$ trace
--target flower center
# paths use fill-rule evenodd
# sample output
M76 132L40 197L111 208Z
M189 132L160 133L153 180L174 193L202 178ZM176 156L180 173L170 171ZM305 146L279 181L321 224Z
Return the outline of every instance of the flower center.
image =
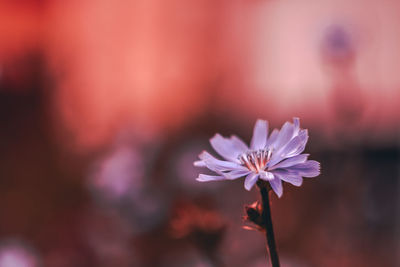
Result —
M242 154L237 158L240 160L241 164L247 167L248 169L257 173L262 172L265 170L266 165L269 161L271 157L272 151L271 149L260 149L262 150L250 151Z

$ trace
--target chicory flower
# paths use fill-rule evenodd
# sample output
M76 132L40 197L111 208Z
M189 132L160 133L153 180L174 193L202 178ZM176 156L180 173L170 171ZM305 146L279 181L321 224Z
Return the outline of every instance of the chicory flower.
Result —
M217 174L213 175L200 174L197 179L201 182L227 180L233 180L245 176L244 186L246 190L250 190L256 184L259 179L269 182L271 187L280 198L283 193L282 181L287 182L296 186L300 186L303 181L303 177L314 177L320 175L320 166L319 162L312 160L308 160L309 154L300 154L304 151L308 138L308 130L300 128L299 118L294 118L292 123L286 122L280 130L274 129L268 137L268 122L264 120L257 120L255 125L250 147L238 137L233 134L229 139L217 134L209 140L214 149L224 160L219 159L204 150L199 156L200 160L193 163L198 167L206 167Z

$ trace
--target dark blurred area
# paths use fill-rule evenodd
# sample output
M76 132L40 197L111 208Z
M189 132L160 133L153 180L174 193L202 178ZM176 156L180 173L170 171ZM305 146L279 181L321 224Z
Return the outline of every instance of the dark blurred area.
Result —
M211 151L208 139L218 132L224 135L236 134L249 142L256 118L266 119L274 129L296 116L301 118L302 127L309 129L310 137L306 152L311 154L310 158L321 162L322 173L319 177L306 179L300 188L285 183L283 198L272 197L272 215L282 266L318 267L343 266L400 266L400 260L400 150L399 146L400 100L400 4L395 1L295 1L210 1L157 0L121 2L93 1L0 1L0 267L139 266L182 267L267 266L264 234L244 228L245 207L259 198L257 190L244 191L242 179L226 182L200 183L195 180L200 170L192 166L201 150Z

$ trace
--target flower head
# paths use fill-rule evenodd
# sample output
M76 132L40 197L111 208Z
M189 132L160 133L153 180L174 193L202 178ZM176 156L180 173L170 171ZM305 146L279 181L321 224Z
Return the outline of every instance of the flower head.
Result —
M300 186L303 181L302 177L314 177L320 175L320 165L318 161L308 160L309 154L300 154L304 151L308 138L308 131L305 129L300 129L300 123L298 118L294 118L293 123L287 122L282 126L281 130L274 129L268 137L268 122L263 120L257 120L255 125L250 147L239 138L233 134L229 139L217 134L209 140L214 149L224 160L217 159L205 150L199 156L200 160L193 163L198 167L206 167L217 174L213 175L200 174L197 180L201 182L225 180L232 180L246 176L244 186L246 190L250 190L256 183L260 179L269 182L275 193L280 197L283 192L282 181L290 183L296 186Z

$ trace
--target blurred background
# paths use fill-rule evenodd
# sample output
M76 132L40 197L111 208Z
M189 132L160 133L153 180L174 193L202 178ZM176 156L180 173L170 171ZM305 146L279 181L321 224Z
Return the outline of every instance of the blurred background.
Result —
M200 171L191 165L203 149L211 150L207 140L217 132L224 135L237 134L249 143L255 119L264 118L276 129L295 116L301 118L302 127L310 130L310 141L305 151L322 164L322 175L305 181L300 189L285 183L283 198L272 197L272 214L282 266L318 267L345 266L400 266L400 146L400 2L393 0L193 0L138 0L134 1L76 0L0 0L0 267L139 266L182 267L250 267L267 266L264 234L243 229L244 206L260 198L256 190L245 192L242 179L229 182L199 183L194 180Z

